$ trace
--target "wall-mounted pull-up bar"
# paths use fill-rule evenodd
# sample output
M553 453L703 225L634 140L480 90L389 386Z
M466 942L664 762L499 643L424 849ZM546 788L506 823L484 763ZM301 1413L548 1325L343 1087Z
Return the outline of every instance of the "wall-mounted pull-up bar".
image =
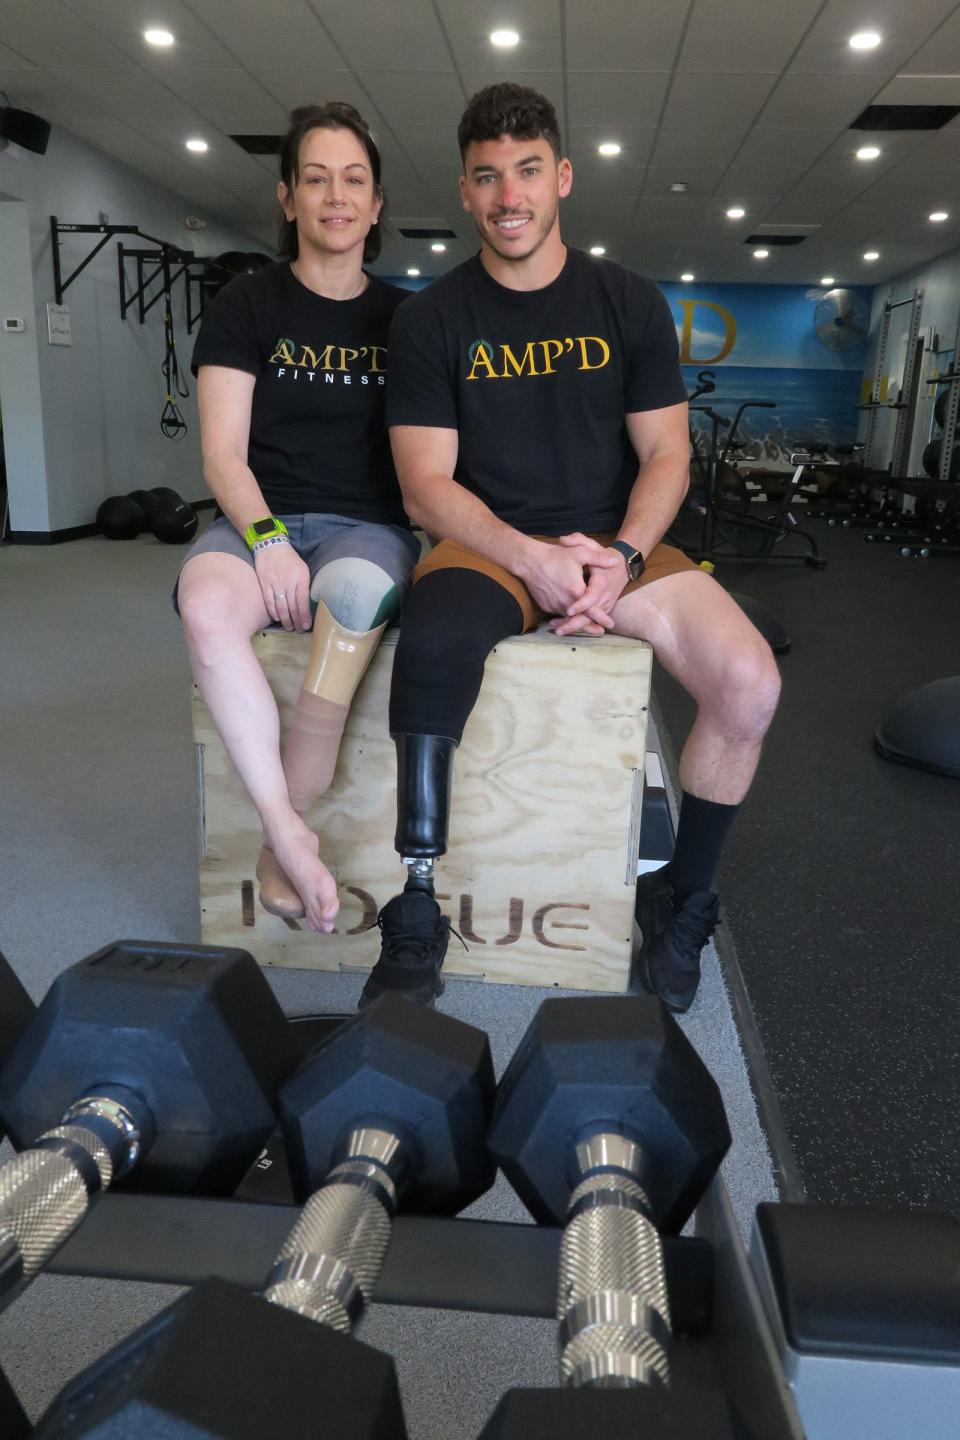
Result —
M159 299L170 294L174 284L184 274L187 299L187 333L191 333L203 312L209 262L145 232L135 225L61 223L55 215L50 220L56 304L62 304L65 291L114 235L134 235L160 248L150 250L129 248L118 242L118 267L121 319L125 318L129 309L136 303L140 322L144 323L146 314ZM93 249L67 278L63 278L60 259L61 234L95 234L101 237ZM128 292L125 264L127 258L135 259L137 266L137 288ZM162 287L147 301L146 294L149 286L162 276Z

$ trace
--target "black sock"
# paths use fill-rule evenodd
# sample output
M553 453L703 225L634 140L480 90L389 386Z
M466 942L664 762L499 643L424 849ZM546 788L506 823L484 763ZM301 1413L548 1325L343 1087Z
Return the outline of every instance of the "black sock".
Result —
M670 874L675 896L678 900L692 893L711 890L714 872L728 831L741 806L708 801L691 795L683 791L674 854L670 864Z

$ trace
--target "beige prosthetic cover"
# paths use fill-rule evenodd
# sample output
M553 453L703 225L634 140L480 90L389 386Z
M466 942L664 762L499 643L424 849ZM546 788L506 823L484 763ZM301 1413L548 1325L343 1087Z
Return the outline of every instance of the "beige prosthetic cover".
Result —
M334 619L324 601L319 599L314 623L311 650L302 687L293 709L284 759L284 766L291 802L296 810L303 813L326 791L332 780L344 727L354 694L378 644L387 622L363 632L348 630Z
M293 709L283 763L292 807L303 815L328 788L333 778L344 727L353 697L388 622L362 632L350 630L336 622L322 598L318 601L314 622L311 649L303 684ZM263 845L256 869L261 904L270 912L291 920L305 915L302 899L290 883L269 847Z

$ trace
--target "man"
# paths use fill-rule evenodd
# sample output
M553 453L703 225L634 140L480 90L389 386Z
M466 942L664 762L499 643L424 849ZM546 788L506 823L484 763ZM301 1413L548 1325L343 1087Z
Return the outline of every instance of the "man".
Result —
M639 971L647 988L678 1013L689 1008L700 980L700 952L716 925L718 901L710 886L722 843L753 776L779 693L779 675L769 647L721 587L679 551L661 543L688 485L687 407L674 324L662 294L652 281L563 245L558 211L573 182L552 105L535 91L499 83L473 97L460 123L461 199L482 240L479 254L403 305L393 320L387 418L406 510L438 544L419 566L404 614L393 677L389 721L398 752L398 850L408 869L407 885L381 912L382 949L360 1004L391 988L427 1003L444 988L440 971L450 930L433 895L433 864L446 849L452 756L478 694L486 656L498 641L544 621L560 635L615 633L650 641L659 660L697 700L698 714L679 761L683 797L674 860L639 883L637 917L644 937Z

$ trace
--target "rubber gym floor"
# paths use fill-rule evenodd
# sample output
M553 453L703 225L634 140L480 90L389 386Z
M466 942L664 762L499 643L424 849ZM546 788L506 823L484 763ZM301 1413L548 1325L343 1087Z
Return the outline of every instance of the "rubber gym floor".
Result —
M960 670L960 567L956 559L900 560L893 545L866 545L863 531L807 521L828 565L823 569L759 562L718 562L717 577L726 588L764 602L776 612L792 636L792 650L781 659L782 697L753 788L735 826L718 876L726 931L720 953L732 946L734 991L740 979L772 1091L759 1095L769 1141L788 1195L813 1201L933 1208L960 1215L960 975L957 910L960 863L960 781L882 760L871 745L877 723L901 694ZM652 689L662 732L674 749L688 729L693 704L659 668Z

